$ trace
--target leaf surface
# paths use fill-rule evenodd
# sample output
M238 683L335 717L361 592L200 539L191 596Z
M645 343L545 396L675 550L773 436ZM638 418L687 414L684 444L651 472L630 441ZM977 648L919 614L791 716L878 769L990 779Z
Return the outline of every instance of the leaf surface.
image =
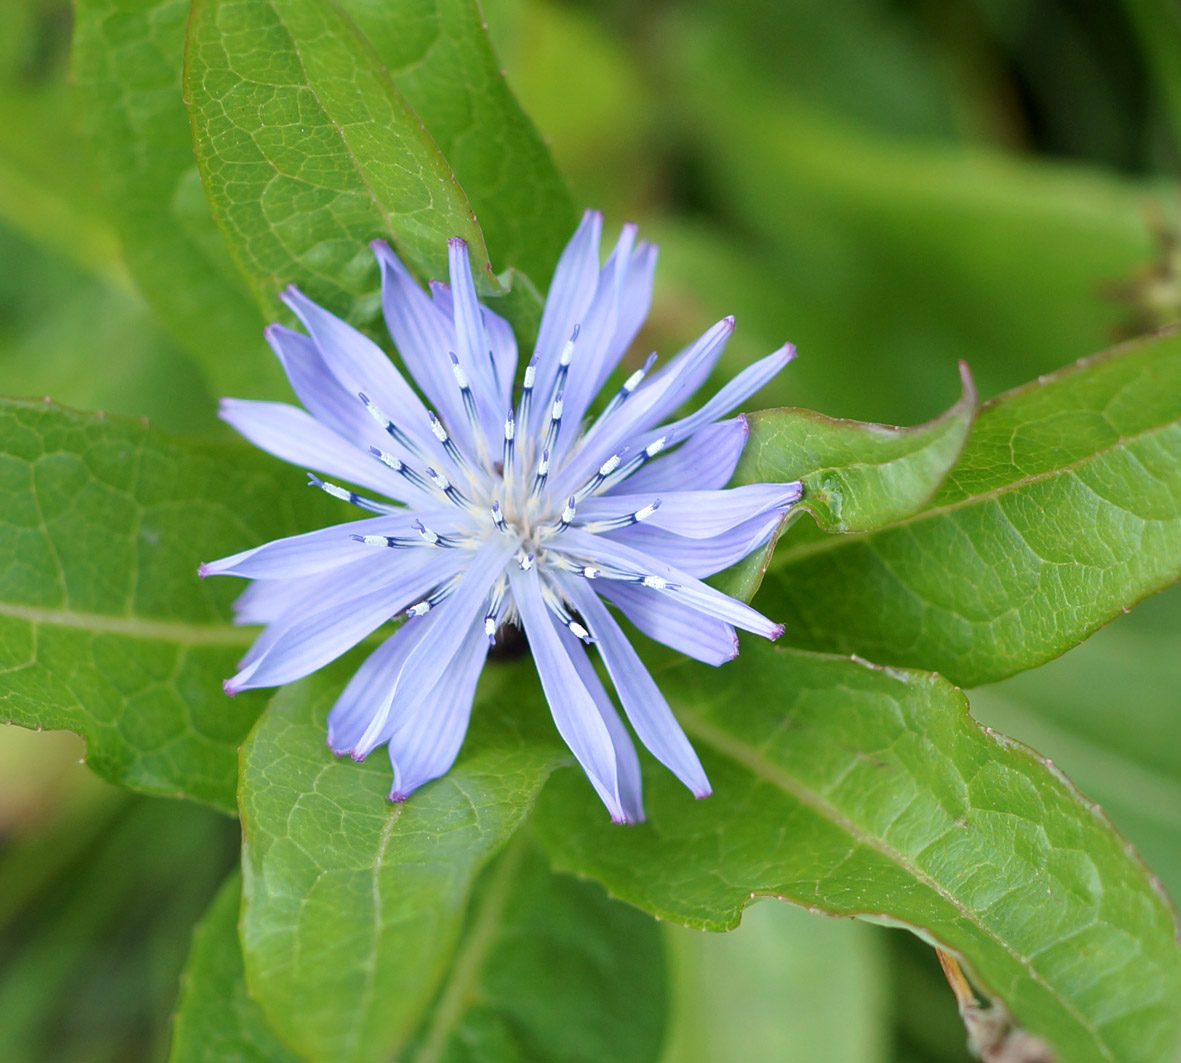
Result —
M227 878L194 932L192 945L182 979L180 1000L175 1018L170 1063L289 1063L299 1063L298 1059L280 1043L267 1024L261 1008L247 994L237 928L241 894L241 875L236 871Z
M282 385L276 361L266 355L261 332L263 321L230 258L203 196L193 157L193 145L181 95L181 69L189 3L185 0L80 0L75 9L73 63L83 130L89 142L94 168L135 280L168 329L204 368L216 390L231 394L276 394Z
M982 409L958 465L925 511L873 534L782 544L756 601L762 611L787 623L787 641L806 648L856 653L877 661L937 670L965 687L990 682L1040 664L1066 651L1113 617L1181 576L1181 334L1170 332L1100 354L996 399Z
M516 730L521 711L506 686L487 696L506 669L484 677L484 695L460 760L446 776L420 789L404 804L391 804L386 797L392 779L388 759L379 753L361 765L333 758L325 743L325 716L344 683L334 669L280 690L244 748L240 792L244 845L243 941L248 985L280 1036L314 1063L355 1063L388 1059L407 1045L446 973L479 872L517 830L553 767L567 758L552 738L528 739Z
M174 441L142 423L86 415L40 403L0 402L0 555L13 560L0 571L0 719L29 727L70 729L86 739L88 764L102 777L145 792L191 797L233 812L237 749L264 702L260 694L228 699L220 688L254 634L227 622L236 581L198 580L196 564L340 518L319 494L275 491L282 475L271 458L243 446Z
M646 777L648 824L622 831L600 821L575 773L556 774L538 807L538 830L557 867L598 878L614 894L660 917L713 930L734 927L752 894L767 894L839 915L859 915L911 928L963 957L982 985L1004 1001L1021 1023L1074 1063L1132 1058L1172 1063L1178 1046L1181 963L1173 911L1158 885L1096 808L1030 749L975 724L959 691L937 676L757 644L745 646L737 662L711 674L701 667L671 667L660 680L709 772L715 794L705 803L694 803L663 770Z
M751 432L734 476L736 484L802 481L805 493L789 519L794 524L804 509L812 514L818 527L832 534L875 530L909 516L929 502L960 456L976 412L976 394L966 366L960 366L964 393L959 401L932 422L910 429L831 418L811 411L798 409L764 410L747 416ZM773 539L721 576L716 585L730 594L747 599L754 594L769 567L777 539ZM797 540L811 532L796 525Z
M448 237L466 238L478 283L485 292L500 287L486 267L488 254L472 210L442 154L389 78L387 71L347 16L327 0L271 0L246 4L237 0L195 0L190 16L184 85L203 182L232 254L268 313L276 311L275 295L292 282L321 304L356 323L376 317L378 273L368 242L376 237L390 238L405 261L423 277L446 277Z
M570 195L544 141L511 92L490 43L479 5L473 0L343 0L342 4L375 49L400 90L450 164L476 212L496 270L511 266L524 272L544 291L560 252L574 230L576 219Z

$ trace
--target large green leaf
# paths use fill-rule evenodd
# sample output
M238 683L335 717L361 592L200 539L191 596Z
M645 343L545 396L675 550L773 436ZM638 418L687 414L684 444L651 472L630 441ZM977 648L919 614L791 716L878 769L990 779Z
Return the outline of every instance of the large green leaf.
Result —
M243 941L248 985L280 1036L314 1063L355 1063L388 1059L407 1043L445 975L478 873L516 831L552 768L566 756L553 740L523 737L520 707L503 682L517 678L517 669L489 669L483 680L485 693L459 763L444 777L420 789L404 804L392 804L385 798L391 783L389 759L379 753L364 764L335 760L325 744L325 717L343 682L336 669L285 688L276 696L243 750L240 796L244 838ZM491 910L486 917L492 924L501 917ZM512 890L505 884L502 899L506 904ZM500 886L488 885L485 900Z
M757 644L745 646L737 662L715 672L698 667L672 667L660 680L709 771L715 795L697 804L662 770L646 778L649 824L626 830L610 827L587 801L584 782L571 772L556 774L538 806L538 830L557 867L596 877L613 893L663 918L717 930L735 926L752 894L768 894L841 915L858 915L909 927L963 957L981 985L1002 999L1024 1026L1051 1042L1062 1059L1077 1063L1130 1059L1173 1063L1180 1033L1181 960L1173 911L1160 888L1098 811L1032 750L975 724L959 691L937 676Z
M70 729L86 739L88 764L102 777L146 792L193 797L233 811L237 749L264 703L260 694L227 699L219 686L254 635L227 622L233 581L199 581L197 563L330 521L331 508L320 495L277 492L274 460L241 446L181 443L139 423L80 414L43 403L0 402L0 556L10 559L0 570L0 719L31 727Z
M477 0L342 0L342 5L358 24L454 171L475 210L496 268L517 267L545 290L559 254L574 229L576 219L569 193L545 143L510 91L489 42L487 29Z
M205 369L214 387L226 394L269 394L281 386L276 360L266 356L261 333L263 321L231 261L201 192L181 92L181 71L188 0L79 0L75 8L74 71L84 132L88 136L95 169L134 277L163 322Z
M236 871L228 877L195 930L190 955L181 981L181 994L174 1024L170 1063L296 1063L298 1059L279 1042L268 1025L260 1007L247 994L237 928L241 891L240 874Z
M204 185L233 255L268 312L281 288L293 282L326 307L356 322L370 319L376 310L377 268L366 242L377 237L390 238L406 262L422 276L446 277L448 237L466 238L479 286L487 292L500 289L487 267L488 254L470 206L441 153L352 22L330 0L275 0L243 4L232 0L194 0L190 19L184 85Z
M1090 358L990 402L981 411L960 463L926 510L878 533L783 545L757 599L763 611L786 622L788 642L809 648L856 653L876 661L938 670L964 687L989 682L1040 664L1069 649L1119 613L1181 576L1181 333L1170 332Z

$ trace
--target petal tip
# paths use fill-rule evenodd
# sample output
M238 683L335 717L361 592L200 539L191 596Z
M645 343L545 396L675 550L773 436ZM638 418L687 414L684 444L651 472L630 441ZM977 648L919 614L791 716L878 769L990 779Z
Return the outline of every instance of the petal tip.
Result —
M222 686L224 693L231 698L236 696L242 688L235 683L234 678L223 680Z
M209 569L209 563L201 562L197 568L197 575L202 579L206 578L212 574Z

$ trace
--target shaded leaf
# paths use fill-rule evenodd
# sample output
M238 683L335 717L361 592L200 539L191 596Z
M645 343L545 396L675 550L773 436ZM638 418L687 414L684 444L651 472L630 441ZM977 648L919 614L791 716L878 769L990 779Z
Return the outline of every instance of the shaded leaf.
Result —
M516 669L489 669L482 681L485 692L459 762L446 776L420 789L404 804L391 804L386 797L392 779L388 759L379 754L361 765L333 758L325 743L325 715L344 684L329 671L279 692L244 748L240 792L244 845L243 941L248 985L280 1036L315 1063L387 1060L408 1042L447 971L478 873L518 828L550 770L566 756L550 737L526 740L517 729L521 709L502 682L517 675Z
M544 860L520 834L475 884L471 913L444 986L415 1047L402 1057L408 1063L599 1063L654 1063L660 1053L665 1013L664 959L660 932L654 921L631 907L608 899L599 885L553 874Z
M299 1063L297 1058L280 1044L267 1024L261 1008L247 995L237 925L241 894L241 875L236 871L228 877L195 930L191 950L182 978L180 998L174 1024L170 1063Z
M804 647L855 653L878 661L934 669L966 687L989 682L1041 664L1069 649L1119 613L1181 576L1181 334L1172 331L1098 355L994 400L981 410L960 462L926 511L874 534L785 545L775 559L758 599L762 611L786 622L788 641Z
M233 811L237 750L264 702L260 694L227 699L220 686L255 633L227 622L234 581L200 581L196 576L197 563L329 521L333 508L317 494L277 492L274 460L247 447L175 441L143 424L82 414L41 403L0 402L0 555L13 560L0 570L0 719L31 727L70 729L86 739L88 764L102 777L150 793L187 796Z
M192 353L218 391L239 394L272 394L282 387L277 364L265 354L261 331L264 322L232 263L202 195L194 203L190 190L197 186L191 135L181 96L181 69L189 0L79 0L75 7L73 65L83 129L89 141L94 168L135 280L174 337Z
M1099 812L1032 750L974 724L961 693L937 676L755 644L745 646L737 662L713 673L698 667L669 669L661 681L710 774L715 796L701 805L690 801L664 771L646 777L648 824L622 831L601 823L573 772L556 775L539 803L538 832L559 868L594 876L620 897L666 919L717 930L735 926L752 894L769 894L836 914L859 915L912 928L963 958L981 984L1003 1000L1017 1020L1074 1063L1131 1058L1172 1063L1178 1045L1181 968L1173 910L1155 882Z
M390 238L405 261L423 277L446 277L447 239L458 235L468 241L478 285L486 292L499 288L487 267L487 251L470 206L441 153L390 80L387 72L348 18L328 0L275 0L271 3L238 3L233 0L194 0L190 19L184 84L203 182L232 254L269 314L276 309L275 295L292 282L317 301L353 322L375 317L378 272L367 242L378 237Z
M570 195L544 141L509 89L491 46L481 10L475 0L397 0L393 2L342 0L342 6L351 15L391 74L394 83L421 120L447 160L475 210L496 270L511 266L524 271L543 291L577 220Z

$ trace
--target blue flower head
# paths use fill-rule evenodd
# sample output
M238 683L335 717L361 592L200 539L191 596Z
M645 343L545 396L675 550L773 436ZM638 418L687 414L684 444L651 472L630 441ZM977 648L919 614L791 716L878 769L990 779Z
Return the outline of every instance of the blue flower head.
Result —
M649 309L657 250L626 226L604 266L599 263L601 216L587 213L557 265L534 351L517 390L517 344L507 322L478 301L464 241L449 242L450 285L433 282L428 296L384 242L373 243L381 268L384 317L401 359L423 398L375 343L294 289L282 296L308 334L272 324L265 333L304 408L279 403L224 399L220 415L250 441L278 457L377 494L375 499L311 474L312 484L373 516L276 541L201 566L201 575L235 575L253 580L234 606L238 623L266 625L226 687L227 692L283 684L318 670L399 614L405 618L354 674L327 718L331 750L360 759L384 743L393 763L393 801L449 770L462 744L484 659L506 623L523 628L556 726L617 823L642 820L639 764L632 742L587 652L595 647L637 737L700 798L711 792L704 771L666 702L606 603L610 603L643 633L701 661L718 666L737 654L736 627L773 639L783 630L750 607L700 581L764 545L802 491L799 482L726 488L747 438L745 418L722 419L774 376L794 355L789 345L748 367L692 414L674 416L714 369L735 323L725 318L662 368L653 355L592 415L590 407L634 339Z

